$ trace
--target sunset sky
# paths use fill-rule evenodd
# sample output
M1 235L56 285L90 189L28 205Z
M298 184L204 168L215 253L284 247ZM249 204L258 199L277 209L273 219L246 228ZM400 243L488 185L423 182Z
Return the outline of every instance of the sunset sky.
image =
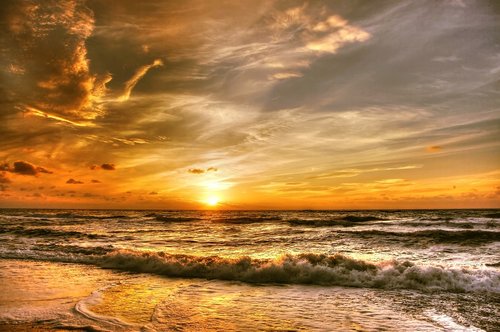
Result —
M271 0L219 1L195 0L179 1L95 0L83 1L14 1L2 1L0 51L0 207L183 209L213 208L230 209L287 209L434 208L500 207L500 4L496 1L465 0L445 1L275 1Z

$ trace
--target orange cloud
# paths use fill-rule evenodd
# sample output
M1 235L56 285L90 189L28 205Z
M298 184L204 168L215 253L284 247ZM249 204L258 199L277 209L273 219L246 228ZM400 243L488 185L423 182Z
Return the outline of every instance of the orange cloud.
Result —
M194 174L202 174L208 172L217 172L218 170L218 169L214 167L210 167L205 170L206 169L202 169L196 168L188 169L188 172Z
M100 165L94 165L90 166L91 171L92 170L96 170L100 169L105 170L116 170L116 168L115 164L109 163L104 163L99 166Z
M201 174L205 173L205 170L203 169L199 169L195 168L193 169L189 169L188 172L194 174Z
M68 184L83 184L83 182L81 181L76 180L72 178L71 178L65 182Z
M428 146L426 149L427 151L432 153L441 151L444 148L441 146L436 145L434 146Z
M0 174L0 184L4 184L12 182L11 181L6 175L7 174L1 173Z

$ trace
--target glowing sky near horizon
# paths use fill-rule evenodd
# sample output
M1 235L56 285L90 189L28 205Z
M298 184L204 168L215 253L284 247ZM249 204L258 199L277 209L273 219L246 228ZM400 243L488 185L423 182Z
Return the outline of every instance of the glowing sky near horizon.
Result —
M500 207L500 5L494 1L469 0L441 1L276 1L272 0L232 1L166 1L42 0L36 1L2 1L0 59L0 207L137 208L206 208L262 209L271 208L437 208Z

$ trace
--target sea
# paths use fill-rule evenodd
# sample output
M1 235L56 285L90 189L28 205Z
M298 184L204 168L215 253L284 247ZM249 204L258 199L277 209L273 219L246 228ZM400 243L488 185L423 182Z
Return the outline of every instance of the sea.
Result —
M0 330L5 331L303 331L500 331L500 210L455 210L281 211L217 211L48 210L0 209Z

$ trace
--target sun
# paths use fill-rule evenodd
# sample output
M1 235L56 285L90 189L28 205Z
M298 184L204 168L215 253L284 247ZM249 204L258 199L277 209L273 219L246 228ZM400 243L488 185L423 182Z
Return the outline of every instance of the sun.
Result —
M210 196L205 200L207 201L205 201L207 205L212 206L212 207L217 205L219 202L219 198L215 196Z

